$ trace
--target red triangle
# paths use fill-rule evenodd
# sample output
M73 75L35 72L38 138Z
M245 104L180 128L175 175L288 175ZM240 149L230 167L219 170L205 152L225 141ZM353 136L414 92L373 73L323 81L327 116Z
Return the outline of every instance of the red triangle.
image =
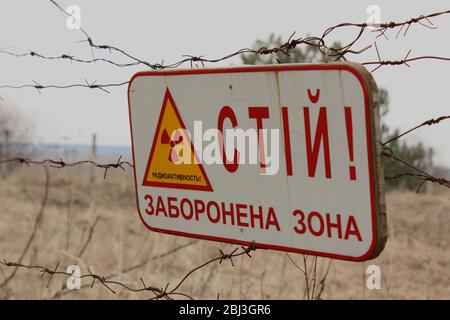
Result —
M177 107L169 90L167 87L164 98L158 122L156 128L150 153L142 184L146 186L169 188L198 190L205 191L213 191L212 187L204 169L202 164L200 162L194 147L188 136L187 139L195 159L197 160L195 164L189 164L191 165L195 165L199 167L204 183L200 184L191 184L179 182L155 181L149 178L149 173L153 160L158 161L170 161L170 156L159 159L153 159L155 150L157 144L170 144L171 139L165 127L161 135L161 139L158 139L167 105L168 100L172 106L181 128L177 129L186 129L185 125L181 117Z

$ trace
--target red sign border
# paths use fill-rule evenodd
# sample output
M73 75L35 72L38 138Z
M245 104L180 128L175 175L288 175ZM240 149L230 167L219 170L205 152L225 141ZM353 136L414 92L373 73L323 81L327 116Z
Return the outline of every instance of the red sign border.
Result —
M148 71L138 72L132 76L129 82L128 91L128 103L133 165L135 164L134 145L134 141L131 117L130 92L133 81L138 77L149 76L171 76L182 75L205 74L239 73L256 72L283 71L303 71L330 70L347 71L353 74L359 81L363 90L365 103L366 135L368 150L368 158L369 180L372 187L370 190L371 206L372 238L371 244L367 252L361 256L357 257L302 249L282 246L244 241L228 238L189 233L180 231L163 229L150 226L143 218L139 204L138 190L135 165L133 169L136 191L136 197L139 216L143 224L151 231L174 235L200 239L216 241L248 246L254 245L258 248L268 249L320 256L335 259L358 262L367 260L376 257L381 251L385 243L378 243L377 230L377 211L380 207L380 194L375 195L375 190L380 191L378 184L380 177L376 181L373 174L377 172L373 162L376 157L376 149L372 140L371 131L372 123L370 115L370 108L369 93L367 81L358 69L362 69L370 76L366 69L360 65L355 63L330 63L328 64L289 64L220 68L190 69L178 69L154 71ZM382 237L381 241L387 240Z

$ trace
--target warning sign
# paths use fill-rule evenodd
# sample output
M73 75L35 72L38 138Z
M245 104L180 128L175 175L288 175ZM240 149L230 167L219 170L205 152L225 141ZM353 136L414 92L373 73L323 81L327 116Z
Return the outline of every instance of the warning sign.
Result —
M142 184L146 186L213 191L202 165L199 161L180 114L168 88L167 88L164 98L149 157L147 167Z
M285 65L230 68L150 71L136 74L130 81L128 93L134 169L139 216L146 227L153 231L177 235L260 247L354 261L362 261L376 257L384 247L387 237L382 158L379 140L378 89L371 75L363 66L352 63L329 63L317 65Z

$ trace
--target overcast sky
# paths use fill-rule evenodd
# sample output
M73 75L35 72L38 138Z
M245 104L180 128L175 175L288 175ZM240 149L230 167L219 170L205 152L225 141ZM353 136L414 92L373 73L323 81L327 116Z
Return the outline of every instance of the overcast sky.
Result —
M365 22L370 15L365 11L371 4L380 7L381 21L403 20L420 15L449 9L449 0L433 1L366 1L362 0L346 1L232 1L175 1L171 0L157 1L131 0L126 1L88 0L59 0L60 6L78 5L81 10L81 24L97 43L114 45L148 61L169 63L180 59L183 54L204 55L211 58L220 57L243 47L250 47L257 38L265 38L272 32L287 38L295 31L299 37L307 34L320 35L329 26L342 22ZM35 124L36 142L61 143L63 137L68 137L68 143L89 144L93 132L97 133L99 144L116 145L130 145L127 99L127 86L110 89L111 93L80 88L61 90L48 89L39 93L34 89L11 90L1 88L0 95L6 104L18 109ZM384 66L373 74L378 85L389 89L391 105L387 120L390 125L405 130L429 118L450 114L450 63L424 60L411 63L411 69L404 66ZM88 59L92 57L89 45L78 42L85 38L79 30L69 30L66 25L66 16L47 0L2 0L0 14L0 47L16 52L24 52L28 49L47 55L71 54ZM67 61L48 61L29 57L21 58L0 55L0 84L20 85L33 83L62 85L76 83L84 83L84 79L106 83L127 81L137 71L145 70L144 66L119 68L101 62L94 65L71 63ZM450 16L446 15L431 20L439 29L431 30L418 25L412 25L406 36L395 40L395 31L388 32L389 40L378 38L377 43L383 59L399 60L412 48L411 57L421 55L450 56ZM437 150L435 162L450 166L450 122L444 122L433 127L423 128L408 137L411 142L421 141ZM343 29L333 34L329 40L349 40L354 35L355 29ZM376 60L375 50L369 50L362 55L347 57L358 62ZM373 43L376 34L368 33L360 42L358 49ZM120 57L97 51L94 56L112 58L127 62ZM240 64L240 58L221 63L221 66Z

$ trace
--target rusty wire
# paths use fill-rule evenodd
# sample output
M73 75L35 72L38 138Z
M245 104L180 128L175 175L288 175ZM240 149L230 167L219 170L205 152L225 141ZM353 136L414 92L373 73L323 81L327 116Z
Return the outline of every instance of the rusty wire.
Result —
M125 268L120 271L120 274L127 273L134 270L138 269L146 265L151 261L154 261L166 257L175 253L180 250L184 249L196 243L200 240L195 239L188 242L170 249L170 250L160 254L144 260L144 261L140 262L129 267ZM52 298L60 297L69 293L72 291L64 286L60 290L56 291L51 297ZM118 275L117 273L107 275L103 277L107 280L112 279ZM90 286L89 284L81 285L80 289L89 288Z
M401 173L391 176L385 176L385 180L391 180L410 177L421 181L416 191L418 193L425 182L430 182L434 183L450 188L450 180L442 177L437 177L428 172L425 171L413 164L401 158L394 154L392 150L387 145L398 140L414 131L425 126L430 126L438 124L442 121L450 119L450 115L446 115L435 118L437 119L432 118L425 121L393 137L392 137L381 143L383 156L401 163L414 171L410 171Z
M174 296L181 296L189 299L193 299L190 295L179 291L182 285L192 274L201 269L214 262L221 264L224 260L229 260L234 267L233 258L245 255L251 257L250 252L256 250L256 246L254 242L249 247L241 247L242 251L236 248L228 254L219 249L220 255L190 270L177 284L171 288L168 282L165 287L147 286L143 278L140 278L141 286L132 286L117 280L112 280L113 276L105 276L95 273L88 269L88 273L79 276L79 279L88 279L92 281L89 286L91 289L97 281L112 294L116 294L115 286L134 293L147 292L154 294L150 299L163 299L172 300ZM36 264L25 264L23 261L35 237L38 225L42 219L48 197L48 192L50 184L50 180L47 164L43 163L46 177L45 190L41 206L35 219L33 230L27 241L18 261L9 261L5 259L0 261L0 265L13 268L11 274L0 284L0 288L7 286L9 282L13 279L20 268L31 269L38 269L42 277L49 275L47 286L49 288L52 278L56 275L70 277L77 277L73 274L63 270L58 270L61 262L57 262L54 268ZM99 220L98 216L91 227L87 238L79 252L78 257L82 256L91 240L95 227ZM152 258L154 260L171 254L196 242L196 239L187 243L172 249L167 252ZM147 261L127 269L131 270L146 264L149 260ZM60 288L56 294L61 293L65 288ZM120 163L120 159L116 163Z
M121 63L116 62L109 59L102 58L98 58L86 59L79 58L70 54L61 54L57 56L48 56L37 52L32 50L26 51L28 52L16 53L12 52L5 49L0 49L0 53L12 56L18 58L27 56L34 57L46 60L67 60L73 62L84 63L89 64L99 62L103 62L111 64L118 67L128 67L135 66L140 64L139 62Z
M181 296L193 300L194 298L187 294L180 291L179 290L184 282L194 273L212 263L217 262L220 264L225 260L229 260L232 266L234 266L233 258L246 255L251 258L250 252L257 249L254 243L247 247L236 248L228 254L219 249L220 255L211 259L187 272L183 278L174 286L170 288L169 282L165 287L147 286L143 278L139 279L142 286L132 286L120 281L108 279L107 277L94 273L89 268L87 273L79 276L80 279L88 279L92 280L90 287L91 289L97 281L110 292L114 294L118 293L112 287L116 287L135 293L150 292L154 295L148 299L152 300L163 299L172 300L174 296ZM47 286L49 286L51 279L56 275L70 277L74 277L74 275L65 271L58 271L59 261L54 268L52 268L35 264L26 264L19 262L15 262L3 260L0 264L6 267L13 267L16 271L18 268L33 269L38 269L42 277L49 274L49 278Z
M16 89L33 88L39 91L45 89L60 89L81 88L98 89L107 93L111 93L106 88L114 87L118 87L126 85L130 82L126 81L116 83L112 83L100 84L95 81L90 83L86 79L84 83L71 84L63 85L43 85L33 80L33 84L16 85L0 85L0 89Z
M360 23L342 23L326 29L320 37L306 37L294 38L294 33L280 47L243 48L218 58L207 58L201 55L184 55L181 60L169 64L159 63L151 63L135 56L123 49L107 44L97 44L84 28L79 28L85 37L84 41L89 45L92 55L92 59L82 59L69 54L52 55L44 55L33 50L17 53L1 48L0 53L10 55L18 58L27 56L45 60L66 60L78 63L90 63L103 62L118 67L129 67L143 65L154 70L179 67L185 64L205 66L206 63L216 63L246 54L266 55L275 54L283 54L288 55L291 50L301 45L317 47L319 51L332 60L346 59L347 54L361 54L374 46L369 45L359 49L355 48L365 31L372 27L371 32L379 33L376 36L388 38L388 31L396 29L395 39L401 34L406 35L412 25L417 24L430 29L437 28L430 19L438 16L450 14L450 10L446 10L416 17L400 22L393 22L376 24ZM225 260L229 260L234 267L233 258L245 255L251 257L250 252L256 249L255 245L247 247L237 248L227 254L221 250L219 255L192 269L177 283L172 288L168 284L164 287L146 285L143 278L140 279L141 286L131 286L119 281L91 272L81 275L80 278L91 280L91 288L98 282L109 291L115 295L115 288L121 288L135 293L146 292L153 294L150 299L172 299L176 296L194 299L189 295L180 291L183 283L197 271L214 262L221 263ZM386 179L397 179L405 177L411 177L422 181L418 189L427 181L435 183L450 188L450 181L444 178L436 177L411 163L398 157L386 145L426 125L433 125L450 118L450 115L426 121L382 143L382 155L386 157L402 163L414 171L401 173L394 176L387 176ZM84 165L88 164L96 168L104 169L104 179L110 168L125 170L124 166L134 167L131 163L118 158L117 162L101 164L91 160L82 160L75 162L48 159L35 160L16 157L9 159L0 159L0 164L15 163L31 166L48 166L59 169ZM67 89L77 87L101 90L108 93L107 88L125 86L129 81L101 84L85 80L85 84L53 85L43 85L39 83L20 85L4 85L0 87L14 89L33 88L38 90L47 89ZM376 43L374 45L378 57L376 61L361 62L365 65L375 66L372 72L383 66L409 65L410 62L427 59L434 60L450 61L450 57L426 55L410 58L411 50L400 60L390 60L382 59ZM42 276L49 275L47 287L54 276L70 277L74 275L64 271L59 271L59 262L52 268L40 265L29 265L22 263L22 258L15 262L5 260L0 261L1 265L14 268L14 274L18 268L38 269ZM338 48L332 48L326 44L327 37L338 29L351 27L357 30L356 36L348 43ZM117 53L129 60L121 64L111 59L95 57L94 50L104 50ZM54 0L49 1L67 16L73 17ZM94 221L87 243L92 235L92 231L96 223ZM81 250L86 250L84 245Z
M430 119L425 121L418 125L398 135L393 137L382 143L383 147L390 143L397 140L414 131L422 127L434 125L439 123L442 121L450 119L450 115L444 115L446 116L441 116L435 119L433 118Z
M128 161L123 161L120 155L115 163L98 163L92 160L81 160L74 162L68 162L61 159L57 160L50 159L36 160L29 159L20 157L16 157L7 159L0 159L0 165L3 164L12 163L23 164L29 167L32 166L48 166L52 168L60 169L68 167L73 167L86 165L90 165L96 168L104 169L104 180L106 176L109 169L120 169L125 172L125 165L132 168L133 164Z
M237 56L248 54L264 55L277 54L289 55L290 50L294 49L301 45L311 46L315 47L329 59L336 61L341 59L346 60L345 54L360 54L373 47L369 45L361 49L354 49L355 44L359 41L364 33L369 27L373 28L372 32L378 32L378 37L382 35L387 38L387 30L399 28L396 39L405 26L404 37L412 24L419 24L427 28L436 29L435 25L431 22L430 18L448 14L450 10L446 10L416 17L400 22L393 22L376 24L360 23L343 23L327 28L319 38L313 36L294 38L295 32L290 36L287 41L277 47L245 48L240 49L219 58L207 58L202 55L183 55L181 60L169 64L159 63L151 63L135 56L123 49L106 44L96 44L86 30L80 27L81 31L85 37L83 41L88 43L91 49L92 59L82 59L66 53L52 56L44 55L33 50L28 50L27 52L17 53L0 48L0 53L16 57L23 57L28 56L48 60L68 60L72 62L85 63L105 62L118 67L128 67L142 64L154 70L159 70L179 67L187 63L192 67L199 64L203 66L207 63L216 63L230 59ZM33 84L9 85L0 85L0 89L18 89L33 88L39 91L45 89L62 89L79 88L98 89L108 93L107 88L127 85L129 81L99 84L95 81L90 83L86 80L82 83L61 85L57 84L43 85L33 80ZM450 57L426 55L409 58L410 50L404 58L397 60L389 60L381 59L378 48L375 42L375 47L378 57L377 61L360 62L364 65L372 65L376 67L371 71L373 72L383 66L392 66L405 65L409 67L409 62L421 60L431 60L450 61ZM359 29L357 35L349 43L338 48L327 46L325 40L336 29L351 27ZM119 53L130 61L122 64L107 58L95 58L93 49ZM75 20L75 17L62 8L55 0L49 0L62 12Z
M389 180L402 178L407 177L411 177L421 181L416 192L419 192L424 183L428 181L444 186L450 189L450 180L442 177L437 177L428 172L427 172L415 165L410 162L399 157L393 153L390 149L383 145L382 155L388 158L399 162L415 171L412 172L406 172L402 173L392 176L386 176L385 179Z
M400 22L393 22L376 24L360 23L342 23L326 29L321 37L317 37L293 38L295 34L294 32L287 41L278 47L269 48L263 47L257 49L249 48L243 48L219 58L206 58L202 55L183 55L181 60L165 65L162 63L151 63L143 59L138 58L130 54L126 51L117 47L106 44L101 45L95 44L91 37L84 28L80 28L86 39L85 40L92 49L97 49L113 51L118 53L133 61L127 64L121 64L105 59L105 62L118 66L133 66L142 64L152 69L157 70L168 68L175 68L187 63L193 64L200 63L204 66L205 63L215 63L226 60L244 54L252 54L263 55L280 53L287 54L293 49L301 45L314 46L327 56L338 60L348 53L359 54L370 48L370 46L358 50L352 49L368 27L376 28L372 31L378 32L378 37L382 35L387 38L386 30L399 28L398 36L405 26L404 37L412 24L419 24L428 28L434 29L436 28L430 19L439 16L449 14L450 10L446 10L416 17ZM339 48L333 48L326 45L325 38L338 29L350 26L359 29L357 36L346 45ZM58 4L54 0L50 0L59 10L70 17L75 18ZM68 55L60 55L60 59L69 59L75 61L72 56L70 59ZM93 55L93 59L85 62L91 63L96 61ZM38 55L34 52L36 57L44 57ZM50 59L59 57L47 57ZM86 61L76 61L80 63Z
M108 170L112 168L125 170L124 166L134 167L129 161L121 161L121 155L116 163L98 163L91 160L82 160L75 162L67 162L61 159L59 160L46 159L42 160L34 160L17 157L9 159L4 159L0 160L0 164L13 163L23 164L29 166L44 166L48 165L53 168L60 169L68 167L74 167L89 164L96 168L101 168L105 170L104 175L105 180ZM450 188L450 180L444 179L446 178L435 177L412 164L398 157L388 148L384 145L397 139L416 129L428 124L430 120L428 120L421 125L409 130L402 134L383 143L382 142L383 149L382 154L386 157L402 163L419 173L415 173L407 172L393 176L385 176L385 179L390 180L410 176L425 182L427 181L439 184ZM446 119L449 117L445 116L437 119Z
M35 50L29 50L18 53L4 49L0 50L1 53L17 57L23 57L27 56L40 59L51 60L68 60L72 62L85 63L105 62L118 67L128 67L142 65L154 70L160 70L168 68L176 68L189 63L191 67L200 64L204 67L206 63L216 63L230 59L237 56L248 54L264 55L277 54L283 54L288 55L291 50L303 45L316 47L322 54L335 61L342 59L346 60L345 55L350 54L360 54L371 48L372 44L359 49L354 48L363 35L365 31L371 28L371 32L378 32L377 38L381 36L387 38L386 31L394 29L398 29L396 39L405 27L404 37L412 24L417 24L430 29L438 28L432 23L430 19L436 17L449 14L450 10L446 10L425 15L421 15L401 22L392 21L387 23L372 24L368 23L352 23L346 22L335 25L326 29L321 36L311 36L294 38L295 32L283 43L279 47L242 48L218 58L208 58L202 55L196 55L188 54L182 55L182 59L168 64L160 63L152 63L142 58L138 58L127 51L118 47L107 44L97 44L85 29L79 27L85 38L81 41L88 43L92 54L92 59L82 59L67 53L52 55L46 55L39 53ZM326 44L327 37L338 29L349 27L354 28L358 31L355 37L348 43L339 47L333 47ZM435 59L448 61L450 57L443 57L428 55L408 59L392 60L383 60L364 62L361 64L372 65L406 65L411 61L427 59ZM94 54L94 50L105 50L111 53L115 52L129 60L125 63L117 62L111 59L103 58L96 58ZM56 1L50 0L50 2L66 15L75 19L75 17L62 8ZM32 85L25 85L21 86L3 86L3 88L18 88L35 87ZM50 87L55 87L68 88L73 86L65 86L53 85ZM74 85L78 87L92 87L89 85ZM102 88L107 85L101 85Z

